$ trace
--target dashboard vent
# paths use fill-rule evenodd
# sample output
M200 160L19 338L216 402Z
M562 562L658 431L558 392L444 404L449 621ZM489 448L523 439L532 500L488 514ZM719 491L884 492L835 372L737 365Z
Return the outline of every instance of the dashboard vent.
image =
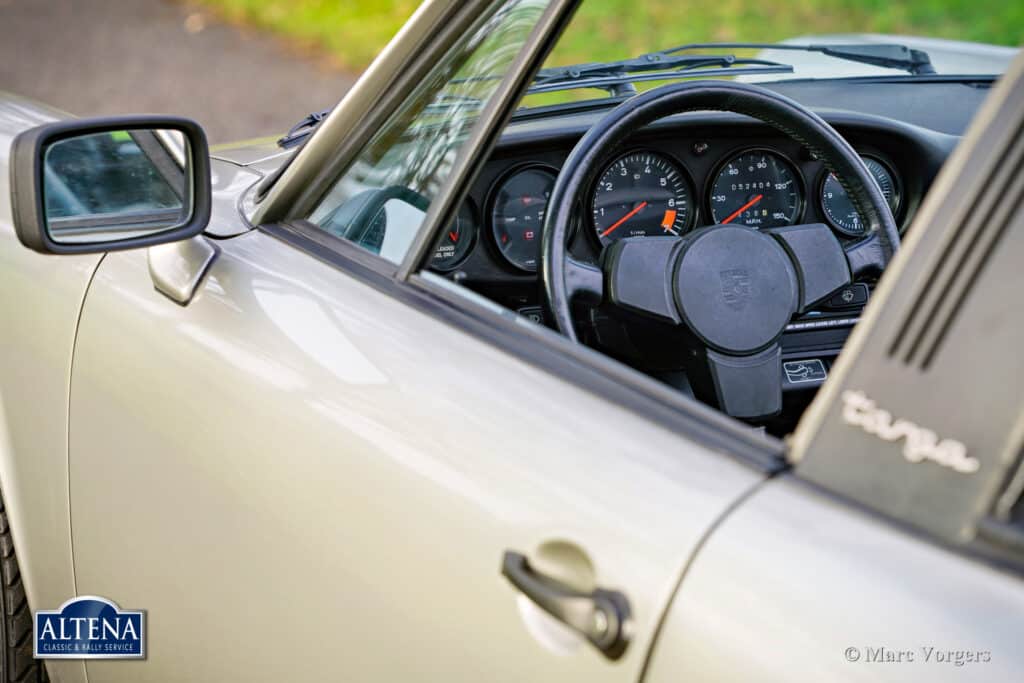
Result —
M958 215L952 218L962 227L953 233L947 245L941 250L929 276L923 279L910 313L898 330L888 350L889 355L910 366L926 371L945 340L959 313L987 263L992 252L1015 218L1024 199L1024 136L1021 125L1012 137L1013 141L1002 155L995 154L982 181L984 187L978 201L972 205L962 206Z

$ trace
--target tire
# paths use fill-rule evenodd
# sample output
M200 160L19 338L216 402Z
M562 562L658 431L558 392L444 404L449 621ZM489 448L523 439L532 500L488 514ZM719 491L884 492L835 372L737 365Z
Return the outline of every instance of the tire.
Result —
M0 620L0 639L2 643L0 650L0 679L4 683L40 683L48 680L43 662L33 658L33 618L25 593L4 502L0 494L0 596L3 606L3 614Z

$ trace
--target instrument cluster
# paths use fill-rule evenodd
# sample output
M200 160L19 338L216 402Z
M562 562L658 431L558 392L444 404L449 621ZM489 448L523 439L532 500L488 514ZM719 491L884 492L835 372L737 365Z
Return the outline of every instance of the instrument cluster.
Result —
M629 237L679 236L703 225L736 224L759 230L802 223L827 222L843 240L864 236L865 228L841 184L818 160L806 159L796 160L777 147L756 144L729 149L716 160L685 165L675 153L650 145L635 146L607 161L583 202L584 214L581 227L596 252L617 240ZM432 262L433 269L445 272L456 269L480 241L488 240L492 249L515 272L536 273L539 265L541 229L558 168L554 163L528 161L511 165L495 178L479 211L472 200L467 200L454 224L440 238ZM899 221L902 201L900 179L890 162L874 151L863 151L862 159Z

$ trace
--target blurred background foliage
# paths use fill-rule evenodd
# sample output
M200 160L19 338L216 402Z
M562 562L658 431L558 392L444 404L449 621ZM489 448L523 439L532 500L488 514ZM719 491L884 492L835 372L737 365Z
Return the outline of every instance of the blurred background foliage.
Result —
M867 32L906 34L1018 46L1024 36L1024 0L685 0L584 0L575 18L548 63L562 64L623 58L682 43L737 40L771 42L803 34ZM353 72L364 68L413 12L418 0L197 0L197 4L211 9L230 22L268 30L298 46L328 57L336 66Z

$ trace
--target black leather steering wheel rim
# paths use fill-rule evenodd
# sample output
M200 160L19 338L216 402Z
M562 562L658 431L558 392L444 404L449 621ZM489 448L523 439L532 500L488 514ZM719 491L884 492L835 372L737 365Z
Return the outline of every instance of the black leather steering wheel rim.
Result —
M880 252L878 260L884 267L899 245L898 228L888 204L857 153L842 136L818 115L791 99L756 85L724 81L697 81L663 86L634 97L619 105L600 120L577 143L564 164L552 189L541 239L541 275L548 307L559 330L572 341L578 341L571 314L569 289L566 283L566 270L568 238L578 200L595 179L602 163L631 135L645 126L667 116L693 111L723 111L743 114L762 121L804 145L835 174L864 222L869 241L877 235Z

